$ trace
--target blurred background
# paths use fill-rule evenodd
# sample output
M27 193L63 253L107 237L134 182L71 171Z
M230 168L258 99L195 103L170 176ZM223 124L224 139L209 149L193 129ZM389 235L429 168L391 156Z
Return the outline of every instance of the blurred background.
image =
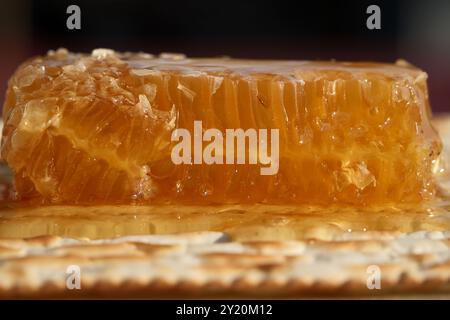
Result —
M2 2L0 17L0 100L3 101L7 80L20 62L33 55L44 54L50 49L65 47L72 51L90 52L93 48L104 47L122 51L145 51L150 53L171 52L181 52L191 56L218 56L225 55L241 58L369 60L391 62L399 58L405 59L428 72L431 102L434 112L450 112L450 0L334 1L314 0L310 1L264 0L187 0L183 1L167 0L151 0L147 1L127 0L68 1L62 0L11 0ZM66 23L68 16L66 10L71 3L81 7L81 30L67 30ZM371 3L381 7L381 30L367 30L366 23L368 16L366 10Z

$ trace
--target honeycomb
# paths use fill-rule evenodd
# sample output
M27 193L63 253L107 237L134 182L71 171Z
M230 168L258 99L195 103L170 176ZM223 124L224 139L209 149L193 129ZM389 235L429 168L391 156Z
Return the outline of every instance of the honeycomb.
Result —
M365 206L395 203L419 203L432 199L436 191L433 177L442 145L430 121L431 115L426 80L426 73L404 62L393 64L328 62L245 60L222 58L190 58L177 54L163 54L157 57L143 53L119 53L106 49L96 49L90 54L77 54L60 49L22 63L10 80L3 109L4 127L1 154L14 173L14 199L47 203L70 204L186 203L191 204L276 203ZM171 135L176 128L184 128L193 133L194 121L202 121L203 130L216 129L223 133L228 129L277 129L279 133L279 169L274 175L260 175L261 163L195 164L174 164L170 155L175 144Z

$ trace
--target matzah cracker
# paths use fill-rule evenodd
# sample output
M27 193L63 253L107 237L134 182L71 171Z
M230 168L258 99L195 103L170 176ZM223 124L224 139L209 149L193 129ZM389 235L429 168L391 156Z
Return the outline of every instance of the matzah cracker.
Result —
M450 232L419 232L394 236L389 239L379 239L374 232L369 240L360 240L356 234L354 240L326 241L291 241L237 242L231 241L223 234L211 232L179 235L126 237L98 241L66 239L56 237L43 237L19 240L0 239L0 296L5 297L125 297L136 296L209 297L213 296L274 297L320 295L371 295L416 292L447 292L450 282ZM81 290L69 290L66 286L67 268L72 265L78 265L81 271ZM369 266L378 266L381 272L381 290L369 290L367 286Z

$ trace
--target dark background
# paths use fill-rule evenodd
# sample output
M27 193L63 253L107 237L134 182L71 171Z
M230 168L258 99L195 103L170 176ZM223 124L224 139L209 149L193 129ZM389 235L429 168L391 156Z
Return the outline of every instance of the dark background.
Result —
M12 0L1 1L0 20L0 99L3 100L7 80L19 63L31 55L44 54L50 49L65 47L72 51L90 52L93 48L106 47L124 51L144 51L152 53L169 52L183 52L190 56L217 56L226 55L243 58L369 60L392 62L399 58L405 59L428 72L431 101L434 111L450 112L450 0L410 1L405 0L389 1L340 1L232 0L219 1L209 0L153 0L145 1L129 0L69 1L59 0L52 1ZM66 9L71 3L81 6L81 30L67 30L66 25ZM381 30L367 30L366 25L366 9L372 3L381 7Z

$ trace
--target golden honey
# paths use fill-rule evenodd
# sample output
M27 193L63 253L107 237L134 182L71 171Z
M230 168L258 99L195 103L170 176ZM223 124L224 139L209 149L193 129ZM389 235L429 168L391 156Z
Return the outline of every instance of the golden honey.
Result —
M206 206L184 205L145 205L135 206L131 205L81 206L43 206L33 207L16 205L0 208L0 238L22 238L43 235L54 235L73 238L87 238L94 239L133 235L164 234L204 231L217 231L225 233L236 241L252 240L295 240L314 239L327 240L342 239L346 236L362 237L366 234L378 233L394 234L421 231L450 231L450 201L442 201L422 207L394 207L388 206L369 209L343 208L322 208L307 206L254 204L256 205L224 205Z

